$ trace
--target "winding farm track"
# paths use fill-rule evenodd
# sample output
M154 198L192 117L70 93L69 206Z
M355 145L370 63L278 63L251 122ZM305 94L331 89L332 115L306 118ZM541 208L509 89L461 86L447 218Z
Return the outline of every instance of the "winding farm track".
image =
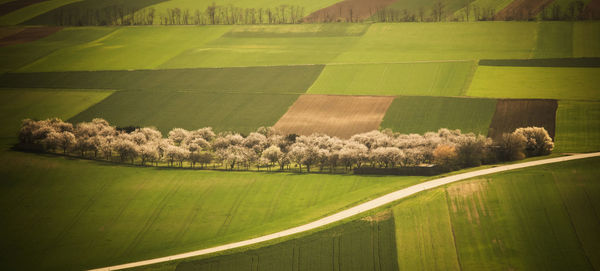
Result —
M259 243L315 229L356 215L379 207L407 197L422 191L442 186L451 183L475 177L496 173L541 165L595 157L600 157L600 151L595 153L579 154L508 165L501 166L469 172L431 180L402 189L385 195L334 214L306 224L275 233L247 240L199 250L163 257L107 267L95 269L92 271L109 270L117 270L143 266L198 256L214 253Z

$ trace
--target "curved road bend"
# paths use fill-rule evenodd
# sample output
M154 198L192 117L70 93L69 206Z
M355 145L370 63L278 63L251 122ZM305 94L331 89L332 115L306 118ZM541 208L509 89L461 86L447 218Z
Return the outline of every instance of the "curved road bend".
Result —
M455 175L432 180L411 186L388 194L315 221L299 226L278 232L247 240L223 245L169 256L112 266L103 268L93 269L93 271L117 270L142 266L171 261L213 253L255 244L307 231L351 217L401 199L422 191L445 185L450 183L484 175L535 166L600 156L600 152L595 153L577 154L573 155L514 164L501 166L480 170Z

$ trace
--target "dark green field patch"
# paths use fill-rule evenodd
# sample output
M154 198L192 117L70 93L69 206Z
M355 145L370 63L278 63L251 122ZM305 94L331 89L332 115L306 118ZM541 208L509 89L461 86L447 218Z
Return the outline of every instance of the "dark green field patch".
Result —
M600 67L600 58L545 58L541 59L483 59L479 61L479 66L501 66L524 67Z
M172 91L118 91L101 102L87 109L68 121L74 122L89 121L94 118L104 118L114 125L119 126L135 125L140 126L155 126L164 133L174 128L196 129L209 126L218 131L234 131L242 133L253 131L262 126L272 126L286 111L299 96L294 94L223 93L215 93Z
M205 271L247 270L300 271L337 270L341 271L354 270L398 270L394 229L394 219L389 216L379 221L375 220L358 220L304 237L261 248L234 254L194 261L182 262L177 266L176 271Z
M213 91L218 92L229 91L234 92L287 93L304 93L319 75L324 65L305 65L299 66L247 67L154 70L116 71L47 72L35 73L11 73L0 75L0 87L9 87L54 88L72 88L111 89L176 90L203 91Z
M573 54L573 22L538 22L537 39L537 43L533 57L538 58L558 58L571 57Z
M495 99L460 98L442 97L422 97L400 96L393 101L386 114L380 128L389 128L396 132L407 133L423 133L431 131L436 131L441 128L458 129L465 133L470 132L486 135L495 109L496 103Z

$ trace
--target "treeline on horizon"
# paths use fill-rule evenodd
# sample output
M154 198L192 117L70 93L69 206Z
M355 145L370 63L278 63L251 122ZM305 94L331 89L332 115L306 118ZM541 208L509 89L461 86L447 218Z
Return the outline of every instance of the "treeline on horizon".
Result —
M322 134L303 136L293 134L285 135L269 127L262 127L246 136L232 132L215 133L210 127L190 131L180 128L171 129L166 138L157 129L150 127L113 127L105 119L95 119L90 122L81 122L76 125L54 118L39 121L28 119L23 120L18 136L19 140L18 149L57 153L107 161L153 166L183 167L184 163L194 169L198 164L201 168L250 170L253 166L259 171L263 168L270 170L275 167L281 171L298 169L302 172L303 166L308 172L316 167L321 171L335 172L342 167L345 173L357 168L401 168L435 165L446 171L505 161L521 160L527 157L551 154L554 145L545 128L535 127L519 128L496 139L470 133L464 134L459 130L440 129L436 132L429 132L422 135L395 133L388 129L381 131L376 130L354 135L347 140Z
M205 9L191 9L171 8L159 13L153 8L137 8L115 5L99 8L64 7L52 16L52 24L63 26L94 26L117 25L232 25L241 24L247 25L260 24L296 24L305 22L304 7L291 5L282 5L270 8L242 8L231 5L219 6L214 3ZM576 0L569 3L566 8L556 3L546 5L536 17L530 10L517 10L504 15L500 18L496 9L492 7L479 6L467 1L461 11L456 13L448 12L445 2L440 0L435 2L428 8L422 7L417 10L400 9L391 7L378 8L373 10L369 10L370 18L360 18L351 14L359 14L358 10L353 12L353 8L348 8L348 15L340 9L339 16L335 14L325 16L319 22L323 23L344 22L363 22L367 21L380 22L429 22L452 21L485 21L502 20L506 21L515 20L523 21L536 20L591 20L600 18L600 14L592 12L585 12L585 3L580 0Z

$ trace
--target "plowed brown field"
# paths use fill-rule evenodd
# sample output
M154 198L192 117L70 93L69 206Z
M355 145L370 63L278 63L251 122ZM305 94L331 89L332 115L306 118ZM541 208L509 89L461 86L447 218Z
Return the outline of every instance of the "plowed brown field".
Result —
M542 11L544 7L552 2L554 0L515 0L503 9L496 14L495 19L498 20L526 20L535 17L538 13Z
M600 0L591 0L586 6L582 14L582 18L589 19L599 19L600 17Z
M50 35L62 29L61 27L28 27L14 34L6 36L0 39L0 47L5 46L19 44L34 41Z
M353 135L378 129L383 118L394 97L380 96L346 96L324 95L302 95L290 108L273 127L287 134L309 135L315 133L321 133L342 138L348 138Z
M504 133L512 133L516 128L533 126L545 128L554 140L555 130L556 112L558 105L557 100L525 99L504 99L497 102L496 109L488 132L488 136L495 139L499 138Z
M346 0L316 11L303 18L305 22L323 22L344 21L348 22L362 20L370 17L375 14L378 9L382 9L398 0Z

